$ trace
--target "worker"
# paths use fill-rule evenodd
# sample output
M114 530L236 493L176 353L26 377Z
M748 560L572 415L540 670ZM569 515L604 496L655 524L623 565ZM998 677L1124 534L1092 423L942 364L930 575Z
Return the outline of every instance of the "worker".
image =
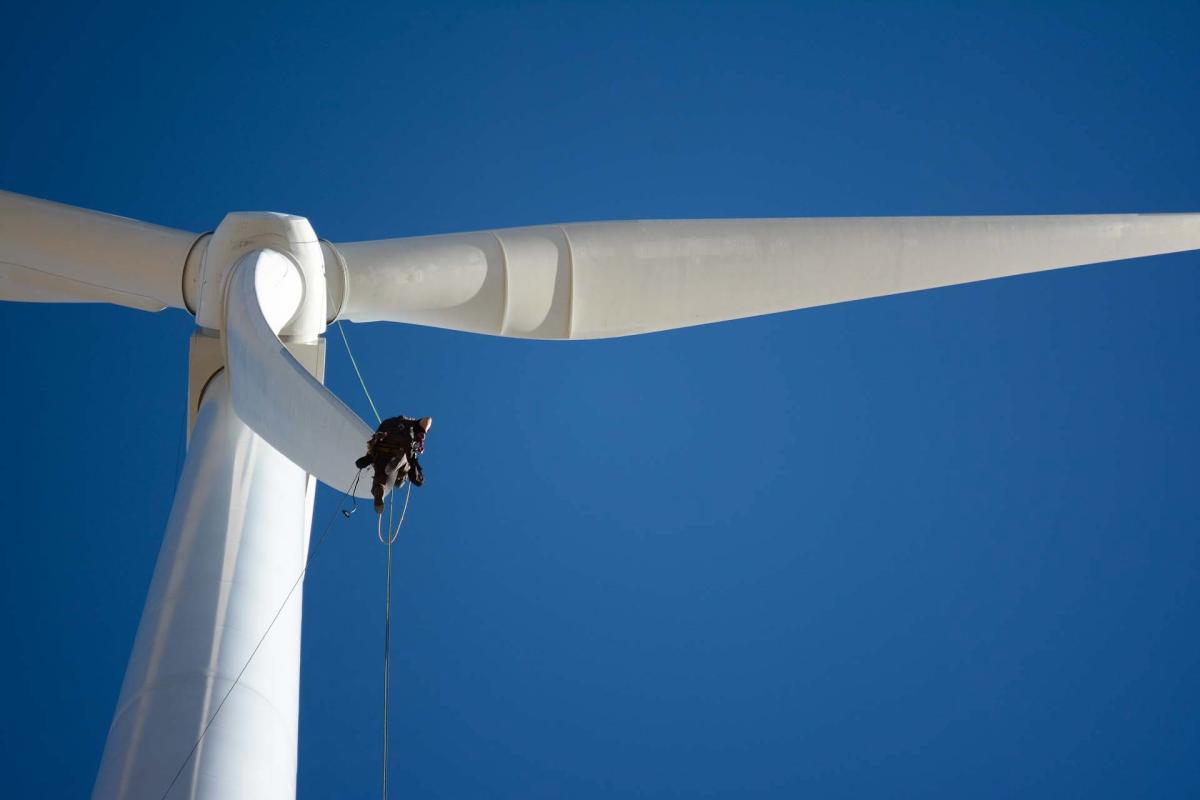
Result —
M424 440L432 424L432 417L417 419L402 416L396 416L382 421L367 444L367 453L354 463L360 470L373 465L374 471L371 491L376 512L381 514L384 508L383 497L391 486L400 487L407 478L416 486L422 486L425 478L417 457L424 449Z

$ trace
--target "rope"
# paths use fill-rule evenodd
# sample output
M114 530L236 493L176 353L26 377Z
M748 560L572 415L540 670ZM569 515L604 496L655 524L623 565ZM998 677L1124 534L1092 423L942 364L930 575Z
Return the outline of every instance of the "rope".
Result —
M353 354L342 324L342 320L338 320L336 324L350 360L362 388L378 424L383 420L377 409Z
M171 791L227 701L238 684L255 656L297 588L301 583L311 563L319 551L328 534L344 500L354 492L363 471L359 470L350 486L339 500L321 535L308 555L301 571L274 616L213 713L205 725L196 741L179 767L160 799L165 800Z
M413 483L408 479L404 502L399 520L393 529L392 523L394 511L395 491L389 492L388 533L385 539L383 531L382 514L377 514L377 539L387 547L386 563L385 618L383 680L381 794L382 800L388 800L389 755L390 662L391 611L393 561L393 546L405 521ZM337 320L337 326L353 368L378 424L382 420L354 356L341 321Z
M385 604L384 658L382 727L382 770L381 793L382 800L388 800L387 784L389 769L389 719L390 697L390 646L391 624L390 614L392 593L393 555L393 545L405 520L412 487L411 481L406 481L407 487L406 494L400 517L394 529L392 527L395 493L391 493L389 499L389 535L385 540L382 534L382 514L378 514L377 537L387 548L387 562Z
M386 539L384 537L382 533L382 514L378 514L377 537L381 544L391 545L396 541L399 531L405 520L410 497L412 485L411 481L406 481L406 494L399 521L393 530L391 524L392 518L392 514L394 510L394 492L389 497L389 501L392 505L389 509L389 522L388 529L390 533Z
M382 800L388 800L387 786L389 770L389 722L390 700L390 640L391 624L390 615L392 591L392 564L393 546L399 527L397 527L395 534L389 535L386 543L387 551L386 563L385 618L383 670L382 731L382 762L381 795ZM389 499L389 530L391 530L391 522L394 509L394 492ZM383 514L379 514L379 519L381 524Z

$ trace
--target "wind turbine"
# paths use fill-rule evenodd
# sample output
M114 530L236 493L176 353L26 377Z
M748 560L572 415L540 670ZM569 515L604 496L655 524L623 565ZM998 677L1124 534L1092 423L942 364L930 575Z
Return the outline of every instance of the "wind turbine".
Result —
M182 308L197 319L190 346L188 452L94 789L95 798L160 798L183 762L187 767L170 796L198 798L294 798L297 760L301 602L288 603L246 670L237 677L306 560L316 480L346 491L371 428L323 386L325 327L334 320L403 322L508 337L569 340L629 335L1078 265L1200 249L1200 214L719 220L580 223L341 244L320 240L305 218L278 213L230 213L212 233L195 234L0 191L0 300L37 302L108 302L146 310ZM235 684L223 709L189 758L217 705Z

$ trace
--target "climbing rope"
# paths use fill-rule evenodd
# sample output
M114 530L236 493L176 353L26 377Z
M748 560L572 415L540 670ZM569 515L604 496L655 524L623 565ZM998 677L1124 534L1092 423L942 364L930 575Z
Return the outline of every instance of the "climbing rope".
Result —
M377 409L353 354L347 337L344 331L340 318L336 324L344 344L345 348L358 379L363 392L366 397L378 424L383 420Z
M200 734L176 772L162 795L161 800L165 800L171 791L235 688L239 685L241 679L296 590L303 580L311 563L321 548L346 497L352 495L358 484L362 471L358 470L351 485L341 497L316 543L310 551L300 572L278 609L238 673L233 682L202 729Z
M391 610L393 563L393 546L406 517L412 486L411 480L407 480L406 493L399 520L393 529L392 523L395 503L395 490L389 492L388 532L385 539L383 531L383 514L377 514L377 539L387 548L386 559L386 581L384 610L385 614L384 639L382 721L382 757L381 796L383 800L388 799L389 753L390 666ZM379 424L381 418L352 351L340 319L337 326L352 365L358 378L360 386Z
M394 508L394 502L389 509L389 521L388 525L389 533L386 539L384 537L382 527L382 514L378 515L377 532L377 537L381 544L390 546L394 543L405 520L410 497L412 485L411 481L406 480L406 493L400 517L394 528L392 528L392 515ZM390 503L393 498L389 498Z

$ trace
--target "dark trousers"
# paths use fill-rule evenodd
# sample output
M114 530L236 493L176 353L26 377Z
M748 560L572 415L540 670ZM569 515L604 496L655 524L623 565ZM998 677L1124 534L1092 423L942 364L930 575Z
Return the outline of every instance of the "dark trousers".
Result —
M394 457L384 456L372 459L369 463L373 464L373 473L371 493L374 499L374 507L377 512L382 512L384 506L383 499L386 492L393 484L397 483L401 467L405 462L405 456Z

